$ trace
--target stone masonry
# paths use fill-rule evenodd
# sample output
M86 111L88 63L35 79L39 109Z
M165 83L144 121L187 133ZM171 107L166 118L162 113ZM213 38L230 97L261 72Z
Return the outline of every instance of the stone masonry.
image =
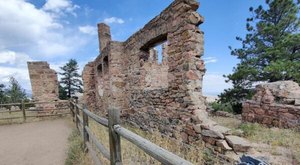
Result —
M57 74L54 70L50 69L49 64L46 62L27 62L32 89L32 92L33 100L38 102L40 101L42 102L47 101L45 102L52 101L57 101L58 99L58 83ZM43 105L48 107L52 105L50 105Z
M242 117L244 121L253 122L257 122L269 126L273 126L282 128L286 128L299 127L300 125L300 88L298 84L292 81L279 81L277 82L262 84L256 86L256 93L251 100L249 100L243 103L243 108Z
M205 19L196 12L200 4L194 0L175 0L169 6L137 32L135 33L124 42L111 41L110 27L103 23L98 24L99 45L100 55L93 61L88 63L83 70L84 94L84 99L89 109L105 117L109 108L114 107L121 109L122 119L144 130L150 131L156 129L167 136L182 140L183 142L190 143L200 139L205 141L209 141L211 145L221 148L223 150L232 150L228 145L225 137L230 134L228 128L222 127L208 119L205 99L202 95L202 79L205 72L204 62L201 58L203 54L203 33L198 27ZM162 43L162 63L158 62L157 51L153 48ZM235 143L236 137L230 138L227 139L234 141L232 147Z

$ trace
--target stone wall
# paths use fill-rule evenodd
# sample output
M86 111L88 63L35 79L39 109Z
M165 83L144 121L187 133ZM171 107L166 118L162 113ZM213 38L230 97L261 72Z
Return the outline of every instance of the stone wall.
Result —
M264 124L268 126L273 126L282 128L286 128L299 127L300 125L300 88L298 84L294 82L290 81L280 81L272 83L261 84L256 87L256 93L251 100L245 101L243 104L243 108L242 117L244 121L253 122Z
M57 101L59 93L58 92L58 83L57 74L54 70L50 69L49 64L46 62L27 62L30 79L31 83L33 100L39 102L39 101L44 102L53 101ZM48 105L46 104L42 106L45 108L52 108L50 107L55 105Z
M58 100L58 84L57 73L52 69L50 69L49 64L46 62L27 62L29 73L30 78L31 82L32 92L33 99L36 101L53 101Z

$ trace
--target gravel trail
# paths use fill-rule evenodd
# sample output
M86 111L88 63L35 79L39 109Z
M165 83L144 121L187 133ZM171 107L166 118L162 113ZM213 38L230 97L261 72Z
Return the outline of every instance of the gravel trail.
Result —
M57 119L55 120L51 120L36 122L13 125L6 125L0 126L0 164L3 165L63 165L65 161L67 154L67 147L68 143L67 139L72 130L71 122L66 119Z

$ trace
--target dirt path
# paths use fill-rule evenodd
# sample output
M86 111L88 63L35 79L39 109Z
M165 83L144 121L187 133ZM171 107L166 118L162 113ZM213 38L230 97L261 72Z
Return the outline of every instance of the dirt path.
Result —
M16 125L10 125L0 126L0 164L3 165L63 165L66 158L67 146L67 139L72 130L71 127L71 123L66 119L58 119L56 120L52 120L29 123L22 124Z

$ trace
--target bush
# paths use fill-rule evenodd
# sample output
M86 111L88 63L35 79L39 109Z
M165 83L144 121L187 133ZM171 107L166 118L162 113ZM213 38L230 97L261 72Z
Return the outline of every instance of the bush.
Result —
M234 112L231 104L229 103L224 103L212 102L214 103L210 103L211 108L212 107L215 112L218 111L223 111L227 112L232 113Z
M256 133L260 131L262 128L263 127L256 123L244 123L240 125L239 128L240 129L243 131L245 136L247 137L256 135Z

